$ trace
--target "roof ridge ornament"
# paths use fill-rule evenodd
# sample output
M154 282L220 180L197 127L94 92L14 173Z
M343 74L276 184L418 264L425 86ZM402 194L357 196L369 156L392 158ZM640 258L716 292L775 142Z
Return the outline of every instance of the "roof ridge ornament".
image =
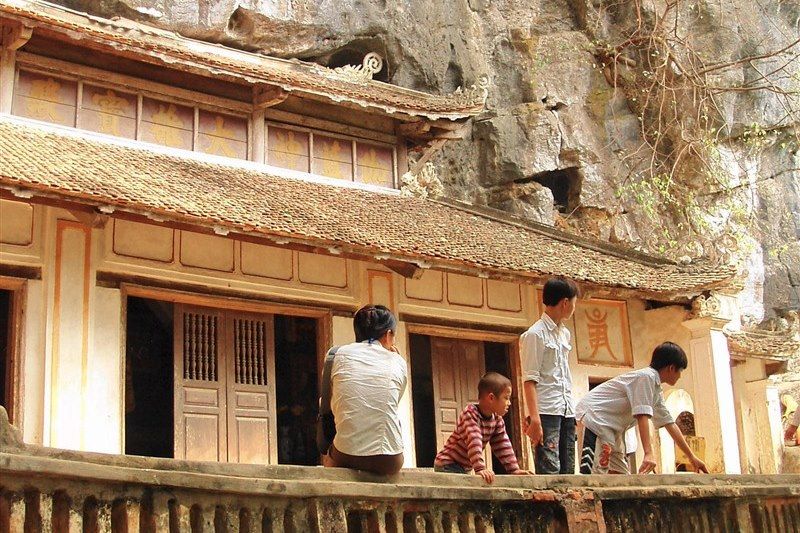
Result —
M438 175L437 169L433 163L427 162L415 175L408 171L401 176L401 194L404 196L415 196L423 198L436 198L441 197L444 193L443 185Z
M460 86L452 93L443 96L455 104L465 104L469 106L484 106L488 97L490 84L490 77L486 74L482 74L474 84L466 88Z
M341 75L351 81L365 83L372 80L374 75L381 71L383 67L383 58L378 54L374 52L369 52L364 57L361 65L345 65L341 67L334 68L333 71Z

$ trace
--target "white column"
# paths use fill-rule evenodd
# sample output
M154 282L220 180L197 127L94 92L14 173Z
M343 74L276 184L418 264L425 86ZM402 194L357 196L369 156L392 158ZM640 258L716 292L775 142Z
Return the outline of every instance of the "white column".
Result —
M730 358L727 340L721 328L726 322L715 318L705 317L687 320L683 324L691 333L691 337L688 356L689 360L689 370L692 374L695 387L694 396L696 435L706 438L706 461L710 471L737 474L741 473L736 416Z

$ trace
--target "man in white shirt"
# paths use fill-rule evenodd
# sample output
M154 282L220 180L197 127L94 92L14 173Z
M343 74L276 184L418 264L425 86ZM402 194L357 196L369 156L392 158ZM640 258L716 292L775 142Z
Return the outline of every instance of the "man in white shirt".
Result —
M543 289L544 314L520 337L520 347L524 385L524 394L529 420L525 432L530 438L534 449L536 474L575 474L575 414L572 393L572 380L569 365L569 353L571 349L571 335L565 324L574 312L579 290L573 281L560 277L548 280Z
M576 411L577 417L585 427L581 459L581 474L628 474L629 470L625 455L624 433L629 428L637 425L644 453L639 473L649 473L656 469L656 459L652 448L650 421L658 428L664 427L677 445L687 456L697 472L708 472L705 463L694 455L665 405L661 389L662 381L674 386L683 371L688 367L688 360L682 348L672 342L664 342L654 350L649 367L625 373L601 384L588 393L578 404Z

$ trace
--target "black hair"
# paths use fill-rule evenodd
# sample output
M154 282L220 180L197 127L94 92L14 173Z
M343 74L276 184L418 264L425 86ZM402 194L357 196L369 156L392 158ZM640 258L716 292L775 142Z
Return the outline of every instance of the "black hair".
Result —
M487 394L491 393L498 397L507 387L512 387L511 381L505 376L496 372L488 372L482 376L478 384L478 393L480 398Z
M556 306L564 299L571 299L579 295L579 289L575 282L565 277L556 277L548 280L545 284L543 290L543 302L545 306Z
M397 323L395 318L391 311L386 307L381 305L366 305L357 311L354 316L353 324L356 342L361 342L367 340L376 340L383 336L387 331L395 331Z
M688 368L688 359L685 352L681 347L674 343L667 341L657 346L653 351L650 366L656 370L660 370L669 366L673 365L682 370Z

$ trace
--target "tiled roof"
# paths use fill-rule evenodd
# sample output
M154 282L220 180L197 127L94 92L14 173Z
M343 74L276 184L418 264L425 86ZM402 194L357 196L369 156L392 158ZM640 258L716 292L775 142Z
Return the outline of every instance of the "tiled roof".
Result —
M408 89L369 79L365 80L312 63L268 57L186 38L174 33L124 19L109 20L77 12L37 0L0 0L0 16L14 19L35 27L41 26L65 39L80 39L84 46L101 49L107 52L161 65L191 69L216 78L225 77L247 83L276 85L290 92L311 94L336 102L346 102L369 108L376 108L390 114L397 113L434 119L444 118L456 120L473 116L483 110L488 88L488 80L476 80L476 87L445 95L435 95Z
M787 331L751 330L749 331L741 331L725 332L731 352L739 355L772 358L788 359L800 355L800 340L796 332Z
M585 283L659 294L692 295L723 284L735 273L732 269L705 265L680 265L575 236L547 227L499 218L446 203L400 195L395 191L360 188L325 178L312 179L256 163L243 162L113 138L7 116L0 119L0 187L21 196L44 195L96 206L102 211L145 213L156 219L215 228L219 232L267 236L273 239L296 240L362 257L398 260L450 270L461 270L494 277L543 277L559 273Z

